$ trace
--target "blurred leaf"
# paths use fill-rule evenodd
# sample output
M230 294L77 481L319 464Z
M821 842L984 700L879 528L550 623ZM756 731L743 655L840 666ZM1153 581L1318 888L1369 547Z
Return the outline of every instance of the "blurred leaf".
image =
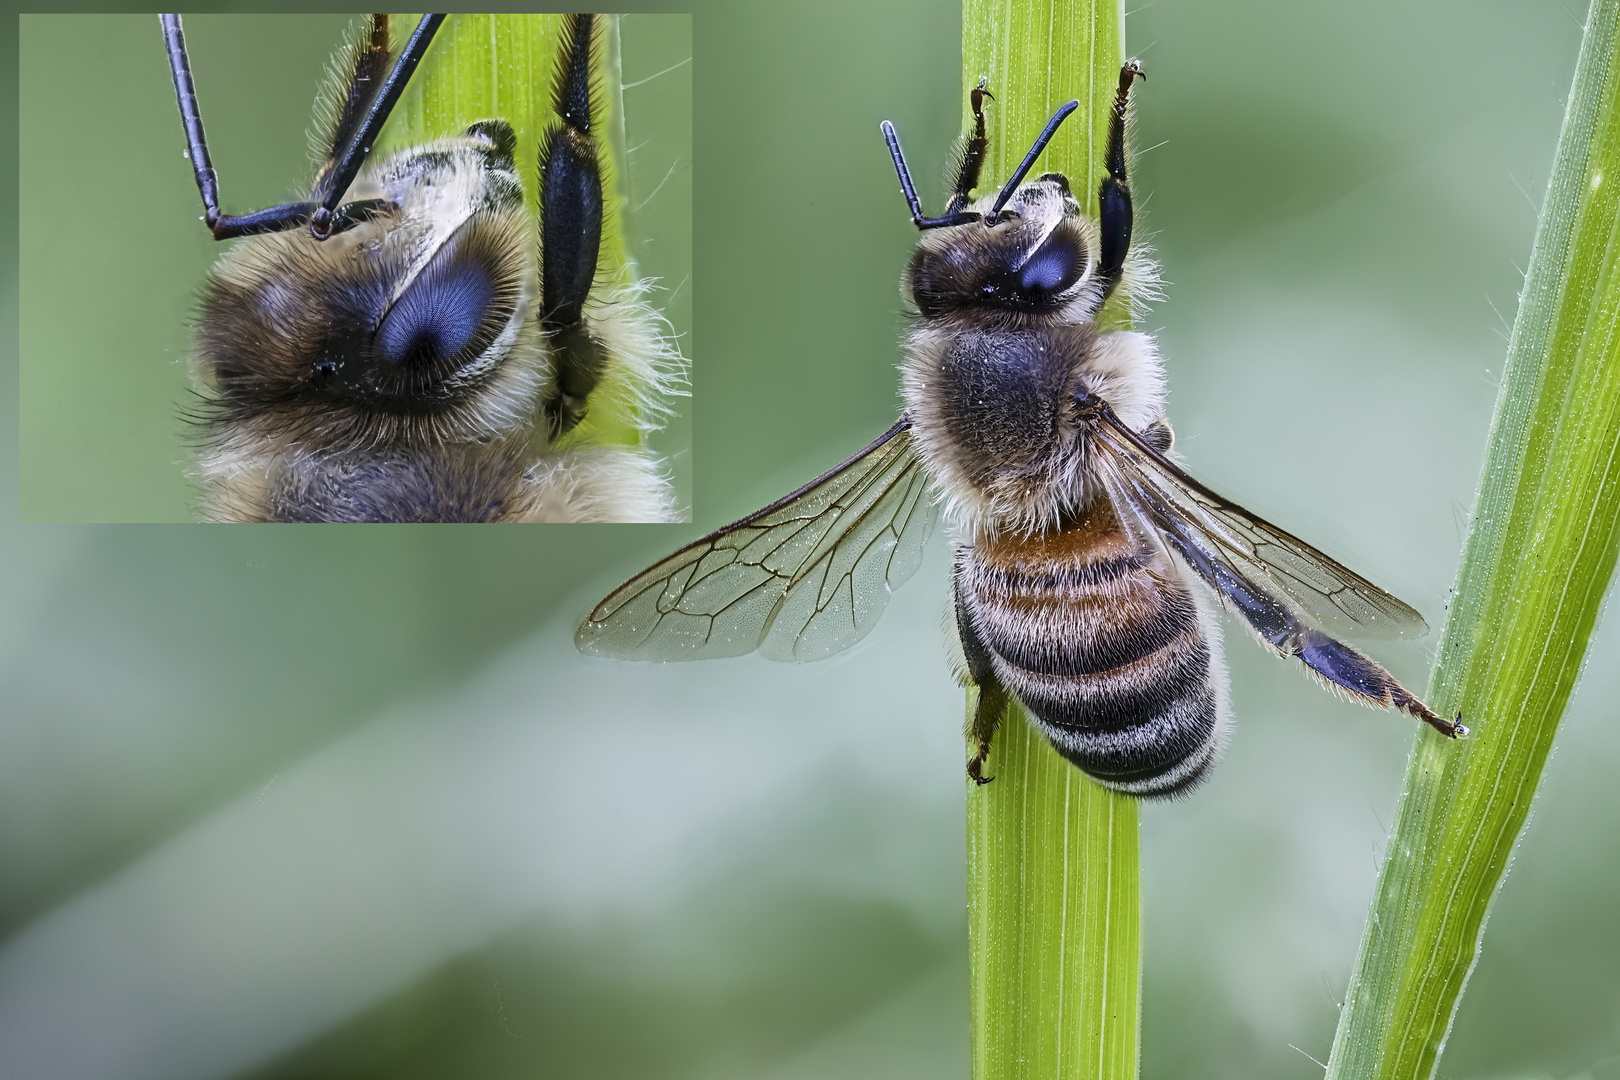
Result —
M1475 731L1471 740L1456 745L1426 729L1420 732L1334 1044L1328 1077L1428 1077L1434 1074L1461 992L1476 960L1487 911L1526 818L1613 569L1620 532L1620 364L1616 363L1620 276L1613 274L1615 245L1620 239L1620 73L1615 62L1620 0L1596 0L1592 7L1509 352L1481 484L1429 700L1442 714L1460 713Z

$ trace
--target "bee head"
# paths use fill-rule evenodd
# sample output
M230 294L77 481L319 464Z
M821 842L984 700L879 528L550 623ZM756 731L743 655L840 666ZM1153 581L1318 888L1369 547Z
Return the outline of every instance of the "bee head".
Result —
M925 232L908 265L904 286L922 316L931 318L966 309L996 309L1012 313L1090 318L1097 300L1093 286L1097 244L1094 228L1071 193L1065 176L1051 172L1021 186L992 222L989 218ZM987 216L995 199L993 194L981 200L972 208Z
M432 438L432 424L479 427L479 413L497 429L512 410L509 402L480 400L531 391L533 372L505 372L525 324L533 290L532 231L512 157L512 129L502 121L485 121L459 136L411 149L368 166L346 195L346 200L381 198L386 208L374 218L321 242L302 229L245 238L221 259L205 286L199 330L199 365L217 392L214 409L224 420L292 431L318 429L322 441L391 442L418 433Z

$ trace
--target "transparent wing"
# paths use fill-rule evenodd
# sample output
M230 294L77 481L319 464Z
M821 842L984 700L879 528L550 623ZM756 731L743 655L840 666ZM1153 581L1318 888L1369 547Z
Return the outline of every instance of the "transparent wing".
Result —
M1407 637L1427 633L1427 623L1413 608L1308 544L1247 511L1202 485L1128 428L1104 407L1096 431L1098 446L1114 466L1116 490L1150 518L1154 526L1187 554L1187 547L1223 564L1240 579L1285 595L1300 614L1323 629L1367 637ZM1194 566L1230 599L1239 599L1214 579L1226 575Z
M778 660L814 660L844 649L867 634L886 605L890 592L916 571L937 511L911 441L909 420L904 417L885 434L839 466L782 499L691 544L626 582L599 604L576 632L576 646L585 653L641 660L679 660L733 656L756 650Z

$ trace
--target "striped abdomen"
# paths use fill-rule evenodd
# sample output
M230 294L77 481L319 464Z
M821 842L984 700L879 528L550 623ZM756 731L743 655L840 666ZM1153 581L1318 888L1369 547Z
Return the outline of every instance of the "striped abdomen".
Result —
M1218 644L1206 634L1200 611L1177 567L1158 551L1145 550L1129 537L1106 500L1097 500L1082 520L1061 531L1028 537L1003 537L959 550L955 573L957 619L971 673L977 681L991 675L1022 702L1059 753L1105 785L1139 796L1163 796L1181 792L1199 780L1215 757L1220 700Z

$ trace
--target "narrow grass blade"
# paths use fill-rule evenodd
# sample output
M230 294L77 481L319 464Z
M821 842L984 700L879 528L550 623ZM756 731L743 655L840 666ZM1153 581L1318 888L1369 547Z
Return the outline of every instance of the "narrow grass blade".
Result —
M1620 0L1594 0L1512 339L1481 485L1428 700L1443 714L1460 713L1475 732L1469 742L1453 744L1424 728L1418 739L1329 1062L1329 1078L1425 1078L1433 1076L1464 985L1478 956L1486 914L1524 823L1615 563L1620 530L1620 272L1620 72L1616 50Z
M1140 956L1139 829L1136 803L1097 786L1053 751L1014 703L1005 718L985 771L996 781L968 792L968 850L973 1076L978 1080L1122 1080L1136 1076L1139 1044ZM1033 170L1062 172L1095 216L1108 117L1122 59L1123 9L1115 0L966 0L964 11L964 94L984 76L996 100L988 109L991 143L981 193L1008 177L1055 108L1074 97L1081 102Z
M1136 1077L1139 1052L1140 951L1139 834L1136 803L1102 789L1057 755L1013 703L985 769L996 781L969 793L968 852L973 1077L977 1080L1031 1080L1035 1078L1123 1080Z

